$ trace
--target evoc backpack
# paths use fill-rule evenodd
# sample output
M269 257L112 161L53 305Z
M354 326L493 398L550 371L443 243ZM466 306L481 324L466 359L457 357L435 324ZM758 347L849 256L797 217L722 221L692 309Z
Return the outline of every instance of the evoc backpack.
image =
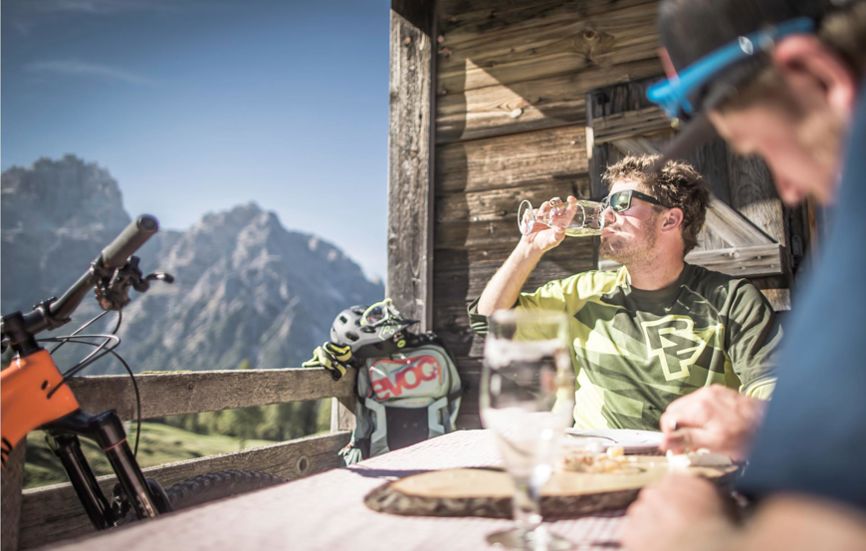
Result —
M416 321L404 319L387 299L368 308L352 307L339 314L332 327L330 340L352 346L352 363L358 370L357 376L355 413L356 425L349 445L340 452L347 465L436 436L455 430L455 422L459 409L461 393L461 382L455 364L437 336L431 332L417 334L406 330Z

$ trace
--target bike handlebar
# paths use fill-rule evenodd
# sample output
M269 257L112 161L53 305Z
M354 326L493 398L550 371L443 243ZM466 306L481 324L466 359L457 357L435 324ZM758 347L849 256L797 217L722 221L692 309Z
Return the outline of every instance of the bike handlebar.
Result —
M53 329L66 323L89 291L96 284L103 272L112 271L125 265L128 258L154 234L158 231L158 220L153 216L144 214L131 222L100 254L92 263L90 268L57 300L40 304L31 311L23 315L22 323L12 323L16 328L9 327L9 321L4 317L3 338L10 338L13 342L24 336L20 332L33 336L46 329Z
M100 256L103 267L110 269L121 267L126 263L127 259L153 235L158 231L158 222L156 218L145 213L132 222L107 246L103 249Z

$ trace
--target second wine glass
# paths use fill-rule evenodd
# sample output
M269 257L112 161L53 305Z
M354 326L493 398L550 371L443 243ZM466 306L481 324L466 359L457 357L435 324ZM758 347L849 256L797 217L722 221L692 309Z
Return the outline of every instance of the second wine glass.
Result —
M571 543L547 530L542 524L540 494L543 486L551 476L557 449L565 428L571 424L574 399L574 379L567 342L567 318L562 312L512 310L495 312L489 319L482 374L480 402L482 422L494 435L506 469L514 482L513 510L516 527L491 534L487 538L488 543L512 549L571 549Z

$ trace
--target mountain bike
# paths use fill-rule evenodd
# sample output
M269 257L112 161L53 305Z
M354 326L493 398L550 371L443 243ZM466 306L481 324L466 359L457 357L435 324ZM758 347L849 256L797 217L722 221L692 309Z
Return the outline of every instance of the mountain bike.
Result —
M9 349L16 354L10 365L0 373L2 453L3 469L15 446L32 430L43 429L48 436L53 452L57 455L85 511L96 529L105 529L136 519L145 519L212 499L268 486L283 480L267 473L237 470L199 475L165 489L156 481L145 477L128 442L123 423L114 410L93 414L84 413L66 381L97 360L110 354L122 364L132 379L138 411L137 420L140 433L141 401L134 375L126 361L114 350L120 341L117 332L121 324L123 307L130 302L129 289L145 293L153 281L173 282L173 276L165 273L142 274L135 252L158 231L158 221L151 215L142 215L132 222L91 262L90 266L61 297L44 300L27 313L19 311L3 316L0 328L4 353ZM113 494L106 497L81 449L79 437L91 439L100 446L117 478ZM91 289L95 290L96 299L103 312L68 336L36 339L37 334L64 326ZM90 345L93 350L65 372L61 372L51 354L67 343ZM117 312L117 323L110 334L83 335L83 330L110 312ZM40 341L57 343L50 352L41 346Z

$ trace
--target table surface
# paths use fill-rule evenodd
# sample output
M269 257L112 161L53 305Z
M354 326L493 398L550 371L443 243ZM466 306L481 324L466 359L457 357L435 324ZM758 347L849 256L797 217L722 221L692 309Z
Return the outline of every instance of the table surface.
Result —
M375 512L364 506L363 497L378 486L394 479L429 470L448 468L497 465L501 463L491 434L483 430L467 430L452 433L364 461L349 468L341 468L256 492L208 504L63 545L61 549L96 548L132 550L137 549L274 549L381 550L385 546L395 549L475 550L486 548L485 534L511 526L508 520L467 517L457 518L400 516ZM552 530L574 542L576 549L617 549L617 534L622 518L622 512L599 514L549 523Z

